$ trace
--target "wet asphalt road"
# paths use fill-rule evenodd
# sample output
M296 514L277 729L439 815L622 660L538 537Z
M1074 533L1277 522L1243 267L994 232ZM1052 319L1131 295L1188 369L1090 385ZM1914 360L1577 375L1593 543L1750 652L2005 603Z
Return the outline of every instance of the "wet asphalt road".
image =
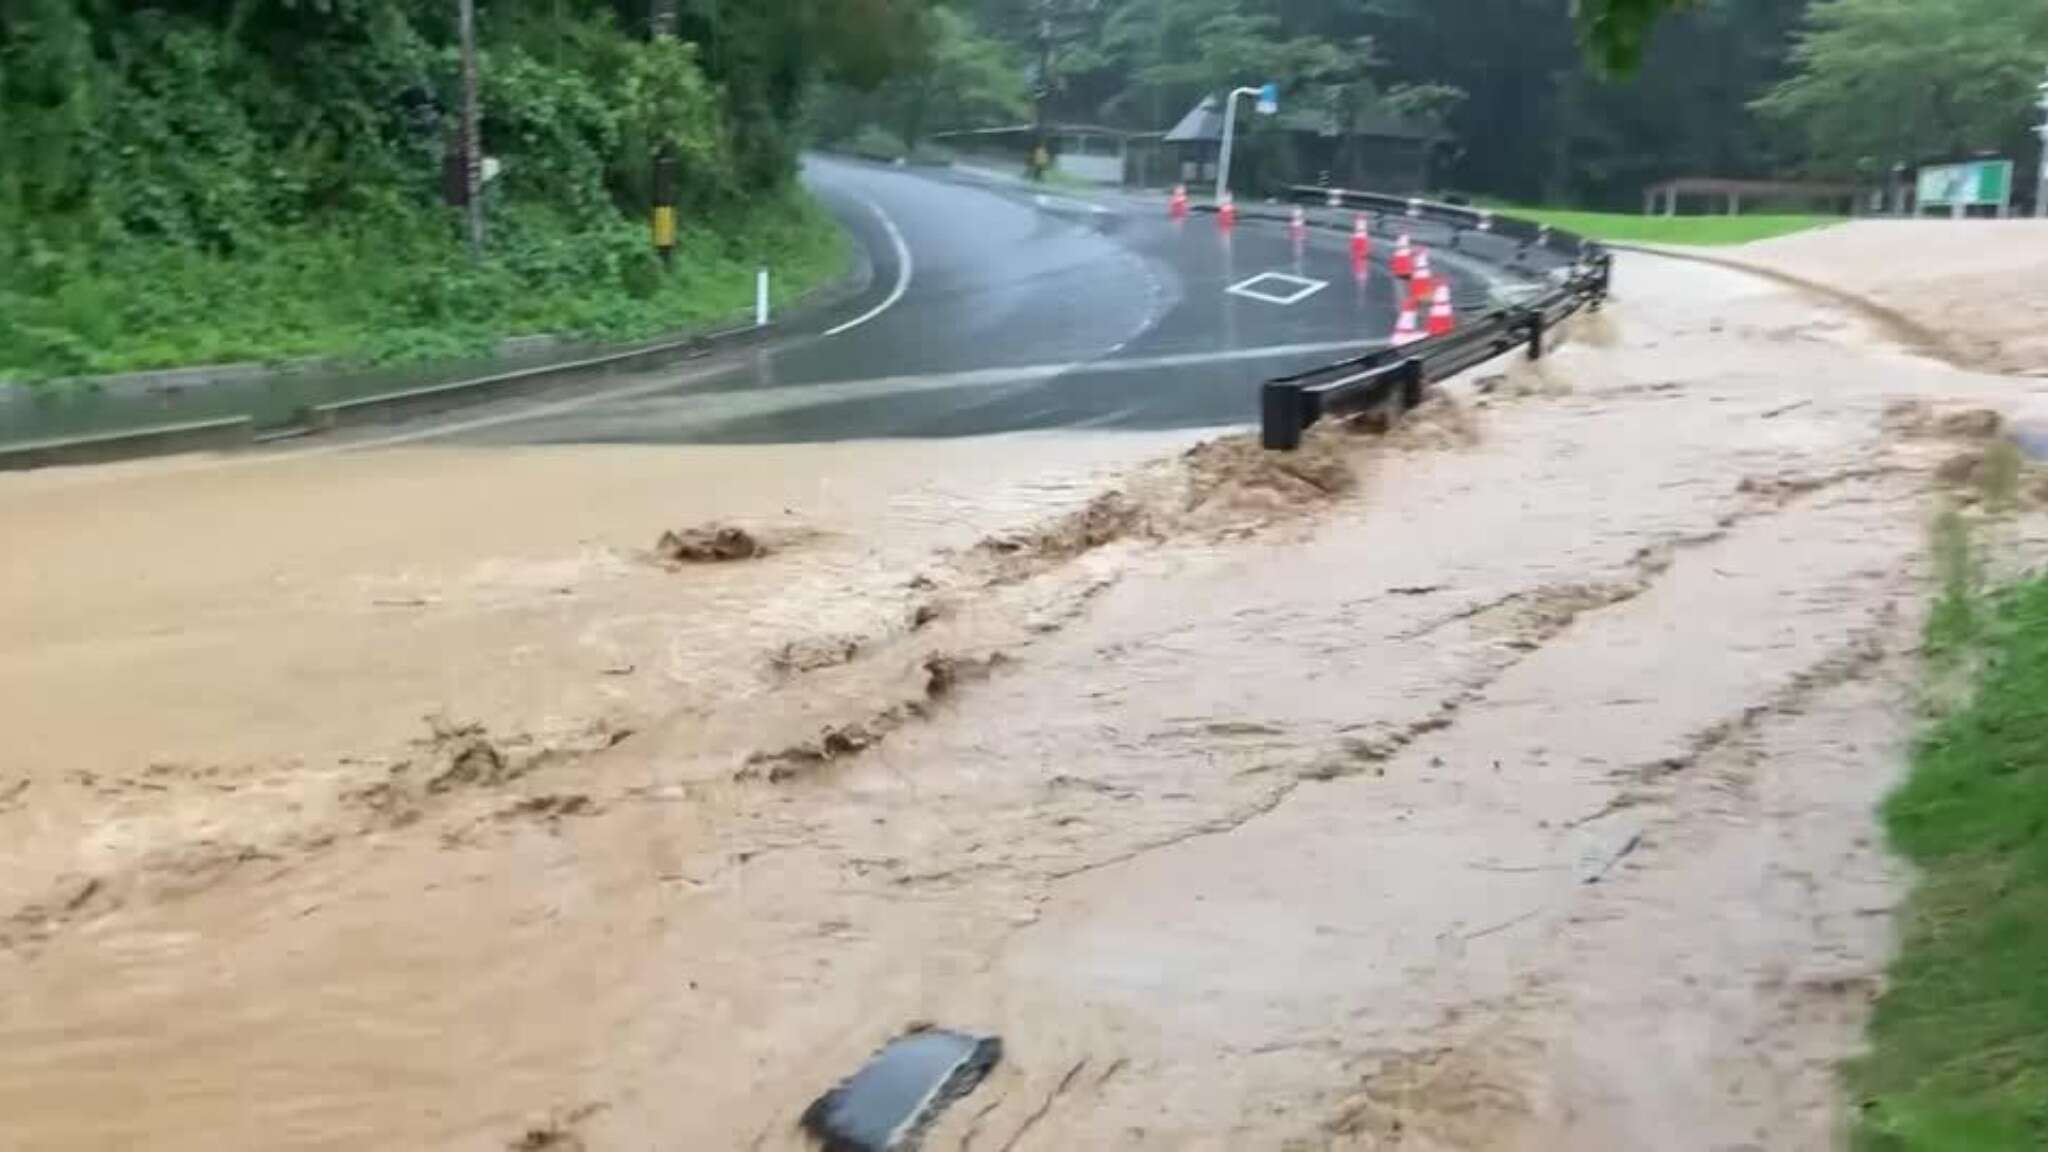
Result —
M864 296L819 324L847 328L784 340L675 386L457 434L470 442L782 442L978 434L1065 427L1153 429L1243 424L1255 418L1257 385L1265 378L1355 354L1384 338L1395 320L1395 286L1383 267L1383 240L1363 278L1355 276L1343 236L1312 231L1302 244L1275 223L1245 222L1226 236L1208 216L1169 222L1159 201L1109 195L1083 199L998 178L921 172L813 158L805 177L869 251L875 276ZM1299 277L1251 282L1263 272ZM1269 299L1225 291L1240 285Z

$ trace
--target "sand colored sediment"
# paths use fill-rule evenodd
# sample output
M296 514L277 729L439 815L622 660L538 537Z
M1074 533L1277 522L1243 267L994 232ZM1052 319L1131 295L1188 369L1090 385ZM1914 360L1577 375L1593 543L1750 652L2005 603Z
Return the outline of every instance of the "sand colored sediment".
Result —
M1813 281L1886 306L1933 333L1946 349L1969 365L1991 371L2048 376L2048 248L2048 221L1862 220L1748 244L1723 253L1732 258Z
M920 1020L1001 1034L1005 1063L933 1131L931 1147L1667 1148L1824 1146L1841 1121L1832 1063L1854 1048L1885 952L1901 879L1880 851L1869 811L1903 764L1923 531L1944 460L1983 448L1987 409L2024 419L2013 385L1896 352L1858 317L1726 269L1624 256L1603 337L1451 387L1384 437L1320 427L1301 456L1276 459L1241 438L1048 435L967 442L774 448L402 449L213 469L184 462L0 478L0 677L0 898L0 1116L27 1147L802 1147L795 1117L885 1038ZM767 554L728 564L650 563L662 531L715 523L769 542Z

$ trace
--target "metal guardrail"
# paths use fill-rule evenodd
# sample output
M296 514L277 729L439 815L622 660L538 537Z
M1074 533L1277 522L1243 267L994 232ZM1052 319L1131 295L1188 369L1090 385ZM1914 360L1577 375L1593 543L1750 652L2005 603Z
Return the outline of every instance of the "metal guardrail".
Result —
M1427 384L1445 379L1523 346L1531 360L1542 357L1547 332L1577 311L1597 309L1608 294L1612 259L1601 246L1570 233L1481 209L1351 190L1301 186L1289 190L1296 202L1369 212L1373 230L1384 233L1404 220L1426 221L1448 229L1453 247L1467 234L1491 234L1517 244L1511 264L1525 267L1540 254L1569 261L1548 276L1549 286L1531 299L1463 321L1452 332L1267 381L1261 389L1261 435L1265 449L1296 450L1306 429L1323 417L1357 413L1396 404L1403 411L1420 403Z

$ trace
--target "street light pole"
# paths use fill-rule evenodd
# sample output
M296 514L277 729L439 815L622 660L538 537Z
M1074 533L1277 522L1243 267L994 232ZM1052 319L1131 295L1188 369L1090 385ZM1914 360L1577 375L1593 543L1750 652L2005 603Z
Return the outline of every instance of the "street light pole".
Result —
M2037 132L2041 145L2035 202L2035 213L2038 218L2048 218L2048 80L2037 86L2040 97L2037 105L2042 112L2043 120Z
M1239 87L1232 90L1227 97L1221 136L1215 191L1216 202L1221 205L1228 191L1228 179L1232 153L1234 132L1234 114L1237 98L1242 95L1258 96L1260 111L1270 114L1273 110L1274 85L1269 84L1262 87Z

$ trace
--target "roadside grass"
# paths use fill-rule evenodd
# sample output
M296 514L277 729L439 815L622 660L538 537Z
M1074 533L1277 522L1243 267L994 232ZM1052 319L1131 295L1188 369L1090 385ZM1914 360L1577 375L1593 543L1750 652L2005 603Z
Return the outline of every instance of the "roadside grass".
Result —
M1869 1026L1870 1051L1847 1069L1856 1105L1852 1144L1865 1152L1993 1151L2048 1148L2048 575L1987 594L1967 520L1949 510L1934 523L1933 550L1939 588L1925 628L1925 653L1937 716L1915 747L1910 775L1882 808L1891 843L1921 871L1905 910L1901 946ZM1959 678L1974 684L1966 695L1938 690Z
M1500 205L1502 212L1603 241L1710 246L1732 245L1775 237L1840 222L1840 217L1817 215L1711 215L1667 217Z
M262 244L224 255L168 244L133 244L84 253L45 272L0 269L0 378L25 380L237 361L275 361L321 356L371 365L461 359L488 353L500 338L545 333L595 340L630 340L746 314L753 303L756 266L768 266L775 298L784 301L842 272L849 254L839 226L813 198L794 188L679 227L673 268L664 268L651 250L644 227L621 216L581 217L536 205L505 206L493 214L486 260L473 265L448 212L397 207L379 218L347 218L277 231Z

